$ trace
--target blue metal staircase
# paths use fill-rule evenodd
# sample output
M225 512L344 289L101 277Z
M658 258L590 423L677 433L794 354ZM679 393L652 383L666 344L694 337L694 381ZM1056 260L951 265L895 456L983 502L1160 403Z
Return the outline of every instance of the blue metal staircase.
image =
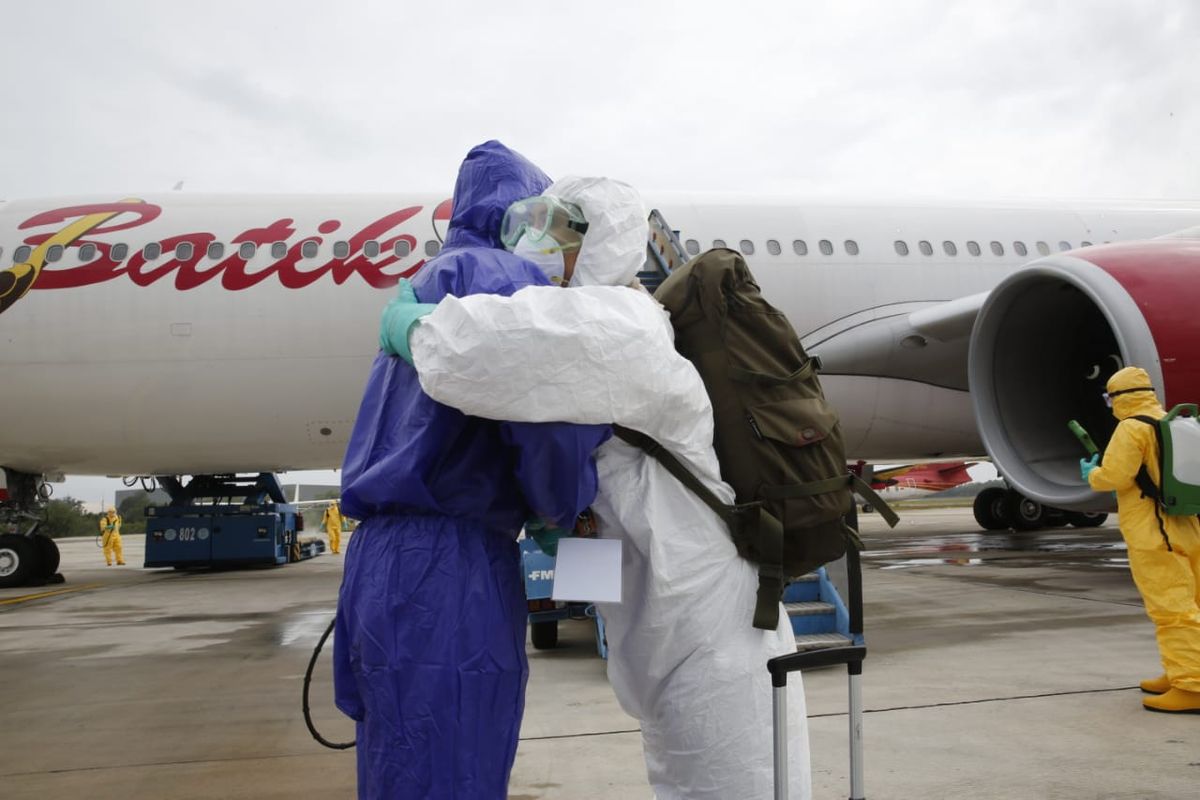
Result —
M789 616L799 651L862 644L862 634L851 634L849 612L826 568L822 567L788 584L782 600Z

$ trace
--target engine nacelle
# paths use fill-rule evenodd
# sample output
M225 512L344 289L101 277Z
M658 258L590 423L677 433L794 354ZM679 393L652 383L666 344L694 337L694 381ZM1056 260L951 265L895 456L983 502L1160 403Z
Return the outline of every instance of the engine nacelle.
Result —
M999 472L1021 493L1048 506L1081 511L1114 510L1112 495L1094 493L1080 478L1078 461L1086 453L1067 427L1068 420L1077 419L1103 450L1117 424L1102 399L1108 377L1125 364L1146 368L1165 406L1200 401L1200 243L1200 239L1178 237L1091 247L1043 258L1012 274L993 289L978 315L970 344L969 383L980 435Z

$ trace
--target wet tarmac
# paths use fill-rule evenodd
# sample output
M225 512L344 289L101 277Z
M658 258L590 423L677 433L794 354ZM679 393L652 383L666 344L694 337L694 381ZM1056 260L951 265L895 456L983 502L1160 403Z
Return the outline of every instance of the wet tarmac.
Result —
M1136 682L1160 673L1152 630L1131 581L1116 520L1095 530L1063 529L1024 534L977 531L968 509L909 509L894 532L874 516L862 519L868 655L864 677L867 797L876 798L1190 798L1200 796L1200 716L1176 717L1142 711ZM92 540L62 542L64 586L0 591L0 657L6 688L0 727L0 798L354 798L354 754L322 749L309 737L300 713L300 687L310 651L332 616L342 563L332 555L277 569L204 573L105 566ZM530 651L531 674L527 707L509 797L518 800L649 798L636 723L620 711L607 684L588 622L564 623L556 651ZM805 674L816 798L845 797L848 784L845 672L828 668ZM334 741L353 737L353 727L332 707L328 654L322 657L313 689L314 716L320 730ZM129 564L141 562L140 537L126 536Z

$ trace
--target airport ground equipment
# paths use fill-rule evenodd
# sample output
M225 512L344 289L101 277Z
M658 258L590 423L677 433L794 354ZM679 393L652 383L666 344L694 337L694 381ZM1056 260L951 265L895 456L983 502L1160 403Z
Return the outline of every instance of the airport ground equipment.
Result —
M553 585L555 558L543 552L532 538L527 537L520 540L521 562L528 608L531 640L535 650L553 649L557 643L559 621L567 619L590 619L594 621L597 650L601 658L608 658L603 619L593 603L556 601L551 598Z
M862 729L863 721L861 678L866 649L863 633L861 566L858 551L848 547L845 561L848 584L848 636L854 643L842 646L803 650L771 659L766 665L772 677L773 707L773 734L775 793L776 800L786 800L788 789L787 736L787 702L786 689L789 673L804 669L845 664L848 670L849 688L850 800L864 800L863 737Z
M170 494L170 506L146 508L147 522L144 566L185 568L254 565L280 565L312 557L324 551L324 542L316 537L303 541L298 537L302 523L297 507L287 503L277 478L272 473L261 473L256 476L217 475L197 475L185 485L178 477L161 477L158 482Z
M39 476L4 468L0 472L0 588L61 583L65 580L58 571L60 552L55 542L41 530L46 518L46 504L52 493L49 485Z

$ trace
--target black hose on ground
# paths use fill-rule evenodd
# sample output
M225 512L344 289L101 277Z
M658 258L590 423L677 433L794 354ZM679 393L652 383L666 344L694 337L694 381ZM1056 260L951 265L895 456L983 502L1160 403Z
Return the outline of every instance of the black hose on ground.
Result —
M315 740L322 745L330 749L343 750L355 747L357 741L352 741L344 743L333 743L326 739L315 729L310 712L309 697L310 683L317 659L327 639L333 630L336 618L330 621L330 623L320 638L314 650L307 667L303 681L302 704L304 718L309 731Z

